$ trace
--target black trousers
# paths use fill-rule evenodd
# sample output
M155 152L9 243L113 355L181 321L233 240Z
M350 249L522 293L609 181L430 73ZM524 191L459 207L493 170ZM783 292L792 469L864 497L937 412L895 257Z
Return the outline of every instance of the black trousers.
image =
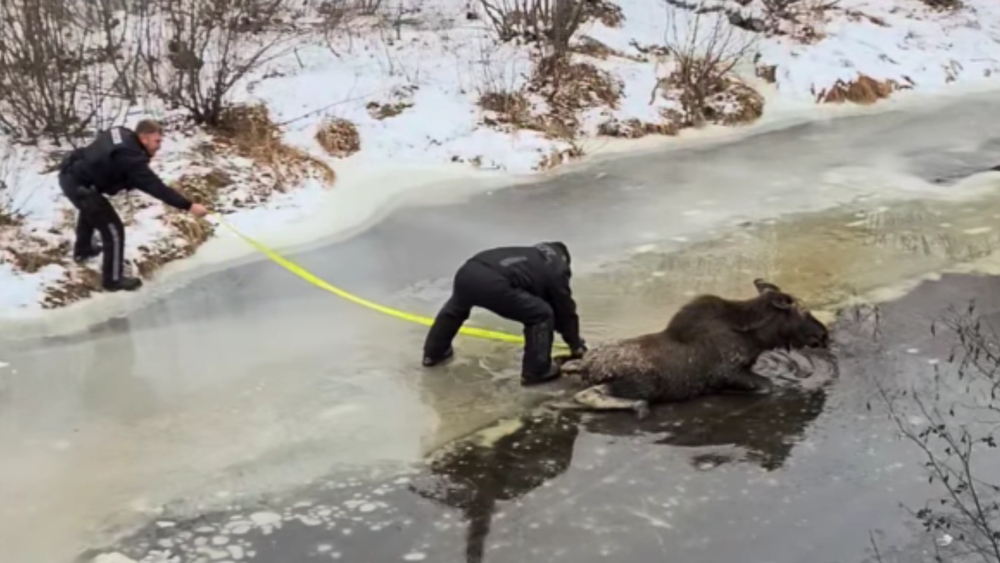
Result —
M117 283L123 278L125 233L123 223L113 206L105 197L94 190L82 185L69 175L61 173L59 177L60 188L78 211L76 230L75 252L79 254L90 250L95 231L100 234L103 250L102 278L105 288Z
M552 307L544 300L526 291L514 288L506 278L487 265L476 262L466 262L455 275L452 295L438 314L425 340L424 356L437 359L445 354L463 324L470 317L472 307L481 307L507 319L522 323L524 327L525 344L522 361L522 375L527 378L538 377L546 375L551 366L554 326L554 315Z

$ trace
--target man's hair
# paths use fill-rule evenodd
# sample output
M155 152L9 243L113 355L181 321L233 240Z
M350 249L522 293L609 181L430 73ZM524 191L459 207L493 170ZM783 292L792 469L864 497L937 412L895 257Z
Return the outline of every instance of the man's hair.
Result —
M162 127L158 121L151 119L143 119L137 123L134 131L138 135L142 135L162 133Z

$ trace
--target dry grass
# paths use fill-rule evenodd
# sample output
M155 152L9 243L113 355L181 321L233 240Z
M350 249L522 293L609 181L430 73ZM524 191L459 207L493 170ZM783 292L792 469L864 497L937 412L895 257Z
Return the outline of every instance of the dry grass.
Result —
M957 10L963 7L964 3L960 0L919 0L924 4L933 9L944 11L950 11Z
M725 92L716 95L707 105L707 118L711 121L730 126L751 124L762 116L764 107L764 98L752 88L741 82L732 80Z
M148 279L157 271L170 262L189 257L213 235L215 227L202 219L195 218L188 214L175 212L170 212L163 217L169 228L183 240L183 244L176 244L171 241L165 241L151 247L140 247L141 257L133 262L136 274L141 278Z
M41 301L42 309L56 309L88 298L93 294L102 290L101 283L101 275L95 270L82 268L75 270L67 270L61 279L46 289Z
M500 124L511 125L517 128L531 128L532 117L530 104L523 92L486 92L479 98L479 105L481 109L492 114L484 118L485 125L496 126Z
M372 101L366 105L369 115L374 119L379 120L383 120L397 116L404 112L405 110L410 108L414 104L405 102L387 103L381 103Z
M659 90L669 98L679 100L684 111L678 122L681 127L699 127L706 123L715 123L729 126L752 123L762 116L764 107L764 98L755 90L741 81L729 75L706 77L698 82L698 92L689 92L685 86L691 82L680 78L676 72L661 81L663 85ZM695 107L698 112L692 112Z
M20 250L12 245L6 250L11 257L15 268L30 275L36 273L46 266L55 265L64 266L68 264L71 251L71 245L69 241L63 241L57 245L53 245L47 241L38 237L26 236L17 244Z
M595 20L610 28L620 28L625 19L622 9L617 4L612 1L606 0L584 0L583 13L584 20L594 21Z
M540 60L536 65L527 87L528 92L538 95L548 103L549 112L537 118L535 128L552 138L573 139L579 133L580 124L578 115L583 110L596 107L606 107L612 109L617 109L624 87L622 82L610 74L588 63L571 62L559 57L547 57Z
M414 93L418 90L418 86L411 85L407 86L394 88L390 95L390 100L383 102L372 101L367 104L366 108L369 114L373 119L382 120L398 116L406 110L414 106L413 97Z
M277 191L286 191L290 185L302 182L305 178L312 177L321 179L326 183L332 185L336 177L334 172L327 164L303 151L283 143L280 128L272 121L268 108L262 104L257 105L238 105L227 107L223 112L218 126L214 127L211 132L215 135L216 149L224 152L229 151L250 159L267 170L265 174L272 183L272 188Z
M177 180L175 187L196 203L200 203L214 209L218 207L221 202L221 192L234 183L232 177L223 170L214 169L204 174L186 174Z
M603 60L613 57L625 59L637 62L647 62L648 57L632 55L610 47L598 40L589 36L584 35L578 38L570 47L571 52Z
M361 144L360 136L355 125L349 121L340 118L327 121L321 124L316 134L316 140L329 155L338 158L343 158L351 155L360 150Z
M889 97L893 91L904 88L893 80L879 81L862 74L855 80L848 82L839 80L830 88L822 90L817 96L818 101L824 103L843 103L848 102L863 105L869 105Z
M620 120L612 118L598 126L598 133L604 136L631 139L636 139L651 135L675 136L681 128L665 114L663 122L657 123L645 122L635 118Z
M542 171L554 169L568 161L582 157L584 153L583 149L574 144L570 148L564 149L554 149L549 153L543 157L535 167L536 170Z
M15 227L23 225L24 215L13 210L4 200L0 199L0 228L9 227Z

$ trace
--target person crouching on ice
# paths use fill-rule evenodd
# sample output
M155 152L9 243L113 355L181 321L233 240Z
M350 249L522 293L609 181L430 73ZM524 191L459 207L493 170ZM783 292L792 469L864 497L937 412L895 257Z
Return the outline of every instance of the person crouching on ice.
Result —
M552 362L553 331L559 332L575 358L582 357L587 349L579 334L579 321L570 285L570 256L566 245L560 242L544 242L531 247L503 247L483 251L468 260L455 274L452 295L440 311L428 333L424 347L423 366L432 367L453 357L452 342L474 307L481 307L503 317L523 324L525 341L522 363L521 384L527 386L546 382L559 377L559 366Z

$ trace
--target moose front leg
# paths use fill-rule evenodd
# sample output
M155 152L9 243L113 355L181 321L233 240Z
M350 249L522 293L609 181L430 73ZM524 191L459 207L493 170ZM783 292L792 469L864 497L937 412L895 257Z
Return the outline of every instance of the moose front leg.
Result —
M761 376L746 368L741 368L727 375L724 380L722 391L724 392L744 394L769 394L773 388L773 383L769 378Z

